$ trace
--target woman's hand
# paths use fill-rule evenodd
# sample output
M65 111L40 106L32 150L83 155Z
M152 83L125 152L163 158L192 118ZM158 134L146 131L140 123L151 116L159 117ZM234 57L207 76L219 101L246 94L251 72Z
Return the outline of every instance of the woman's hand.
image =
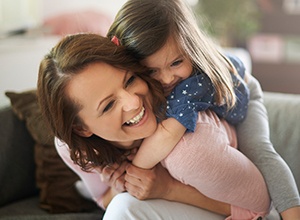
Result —
M153 168L149 170L139 168L131 164L127 165L125 179L126 180L125 185L126 190L133 196L141 200L157 198L161 198L168 199L169 194L172 189L173 183L175 181L170 175L166 169L165 170L160 163Z
M141 200L159 198L191 205L201 208L209 210L213 212L221 214L225 216L229 216L231 212L230 205L222 202L216 201L207 197L193 187L184 184L174 179L160 163L153 168L149 170L142 169L135 166L131 164L127 166L125 178L125 187L128 192L133 196Z
M96 169L100 176L102 182L106 184L112 188L115 193L125 192L125 177L126 167L131 163L127 161L131 161L134 157L137 151L137 148L131 150L127 156L125 156L123 161L121 164L115 163L104 167L100 167L96 168Z
M130 163L126 161L124 161L120 164L114 163L115 164L105 166L105 167L96 169L100 175L101 181L111 187L114 191L119 193L125 191L125 185L124 187L125 181L125 172L126 166Z

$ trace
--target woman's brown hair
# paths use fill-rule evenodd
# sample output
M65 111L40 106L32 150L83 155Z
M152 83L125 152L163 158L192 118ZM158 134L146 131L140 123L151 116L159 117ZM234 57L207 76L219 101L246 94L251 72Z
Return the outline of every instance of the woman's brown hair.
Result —
M103 62L118 68L132 71L146 81L149 87L153 97L153 108L154 112L158 118L162 118L165 100L163 96L162 89L159 83L147 76L149 74L144 74L147 69L139 64L136 59L129 55L126 51L123 46L118 46L111 42L108 38L95 34L85 34L77 34L64 37L44 58L40 63L37 87L38 100L45 119L54 135L69 145L72 160L80 166L84 170L88 170L94 166L101 166L120 161L125 151L116 147L109 142L95 135L88 137L83 137L75 133L73 130L74 125L79 126L84 126L83 121L78 117L78 113L83 106L68 97L65 90L69 82L75 75L80 73L90 64L97 62Z

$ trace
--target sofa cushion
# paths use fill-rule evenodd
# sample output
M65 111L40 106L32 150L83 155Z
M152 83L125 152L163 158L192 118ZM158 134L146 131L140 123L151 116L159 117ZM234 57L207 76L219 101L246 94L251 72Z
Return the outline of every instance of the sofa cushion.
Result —
M96 208L96 204L85 199L79 195L75 187L75 182L79 179L77 175L67 167L58 154L54 146L54 136L47 127L42 118L42 115L37 102L36 90L27 91L18 93L14 92L6 92L6 94L10 99L13 110L20 120L25 121L28 130L35 142L34 145L34 155L36 166L36 181L37 185L40 190L40 207L52 213L75 212L79 212Z
M59 220L97 220L101 219L103 215L103 211L99 209L93 211L88 213L62 213L50 214L46 211L39 208L39 201L37 195L36 197L32 197L21 200L18 201L0 208L0 219L3 220Z
M0 207L8 203L30 196L37 195L38 191L35 184L35 175L34 152L34 142L27 130L24 122L21 122L13 113L11 108L0 109L0 183Z

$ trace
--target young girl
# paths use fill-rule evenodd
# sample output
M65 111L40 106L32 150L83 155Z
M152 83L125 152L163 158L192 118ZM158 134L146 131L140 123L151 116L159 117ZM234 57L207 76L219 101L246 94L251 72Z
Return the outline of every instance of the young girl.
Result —
M224 76L228 75L231 71L228 67L228 62L215 46L199 29L191 11L188 6L179 0L146 0L142 1L134 0L128 0L124 5L117 15L113 24L110 29L108 36L112 38L115 36L120 40L121 45L125 46L131 54L135 56L145 65L151 68L155 71L153 77L161 82L166 92L175 87L181 79L180 74L176 68L188 59L193 65L194 69L205 73L209 77L215 88L220 87L224 89L218 95L218 89L216 89L216 97L223 97L232 91L224 80ZM277 154L269 140L269 133L268 122L265 107L263 106L261 89L258 82L251 76L249 76L248 84L251 92L247 116L244 122L237 125L238 138L239 142L239 149L255 163L258 167L266 180L273 202L276 208L281 214L284 219L295 219L300 218L300 203L298 191L295 181L289 168L279 155ZM176 41L179 58L174 57L173 62L167 62L169 57L164 57L160 56L164 47L168 42L170 37Z
M159 124L157 130L152 136L145 139L139 149L132 162L136 166L146 169L150 169L165 158L171 152L182 137L186 130L192 132L195 130L198 116L198 111L204 111L208 109L214 110L218 116L224 118L232 124L236 124L242 121L246 115L249 97L249 91L243 80L238 77L244 78L245 74L244 66L240 66L238 74L229 60L228 65L232 72L231 74L235 96L231 98L223 97L223 103L216 99L215 94L215 89L207 75L205 73L194 70L192 64L181 51L177 51L177 45L172 37L170 38L162 49L163 54L154 54L155 57L160 56L160 60L163 62L173 63L176 59L183 59L176 66L178 72L182 71L181 74L181 80L167 97L167 114L168 118ZM142 117L138 115L131 121L127 121L128 125L137 123ZM116 45L120 45L118 39L114 36L112 40ZM230 81L226 77L221 75L225 82ZM151 67L153 71L151 75L155 78L154 68ZM231 58L233 62L237 62L234 58ZM230 104L225 104L226 99ZM217 86L217 90L223 89ZM221 93L218 90L216 94ZM164 61L164 57L168 57ZM195 189L198 187L194 185Z
M106 202L118 193L104 184L97 171L98 167L116 162L120 163L121 168L128 151L134 148L139 147L144 138L151 136L157 128L157 116L163 113L161 107L164 102L163 94L157 82L147 76L145 70L126 54L123 47L117 47L106 38L92 34L80 34L64 38L45 56L40 65L38 81L38 96L40 105L53 132L60 140L56 139L57 149L64 160L82 179L90 191L95 201L99 204ZM265 215L268 211L270 202L266 186L262 176L254 164L236 149L236 139L235 130L224 120L220 120L213 111L207 110L199 113L195 132L185 134L168 157L166 164L175 165L182 161L189 161L195 165L190 173L198 175L185 176L192 185L195 180L199 187L199 191L207 195L198 200L205 207L216 204L214 198L232 205L229 219L255 219ZM136 116L141 114L141 119L133 125L128 125L127 121L136 120ZM178 201L178 195L172 192L171 200ZM189 172L184 165L178 173ZM186 153L182 155L181 150Z

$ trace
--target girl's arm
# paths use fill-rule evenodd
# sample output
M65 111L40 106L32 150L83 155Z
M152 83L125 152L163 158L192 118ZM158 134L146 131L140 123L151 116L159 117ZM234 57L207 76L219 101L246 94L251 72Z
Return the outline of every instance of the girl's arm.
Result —
M239 145L239 150L243 153L258 167L265 179L273 204L284 219L290 219L287 214L291 213L298 214L298 218L300 219L300 201L297 187L292 172L286 163L275 150L270 140L269 133L270 133L269 128L267 111L263 103L263 94L259 82L254 77L249 75L248 85L250 90L250 99L247 116L244 122L243 122L237 126L237 133Z
M230 216L230 205L228 204L211 199L205 196L194 188L188 185L186 185L178 181L171 177L167 170L163 168L160 163L153 168L149 170L142 169L129 164L127 168L125 178L126 181L125 186L128 192L132 195L141 200L158 198L156 199L166 199L166 200L179 202L197 207L211 211L226 216Z
M181 138L185 134L186 128L174 118L169 118L159 123L157 129L153 135L143 140L143 142L138 151L135 157L132 162L136 166L145 169L150 169L154 167L158 163L162 160L170 153Z
M286 210L280 213L283 220L289 220L300 219L300 206L296 206L296 207L289 208Z

